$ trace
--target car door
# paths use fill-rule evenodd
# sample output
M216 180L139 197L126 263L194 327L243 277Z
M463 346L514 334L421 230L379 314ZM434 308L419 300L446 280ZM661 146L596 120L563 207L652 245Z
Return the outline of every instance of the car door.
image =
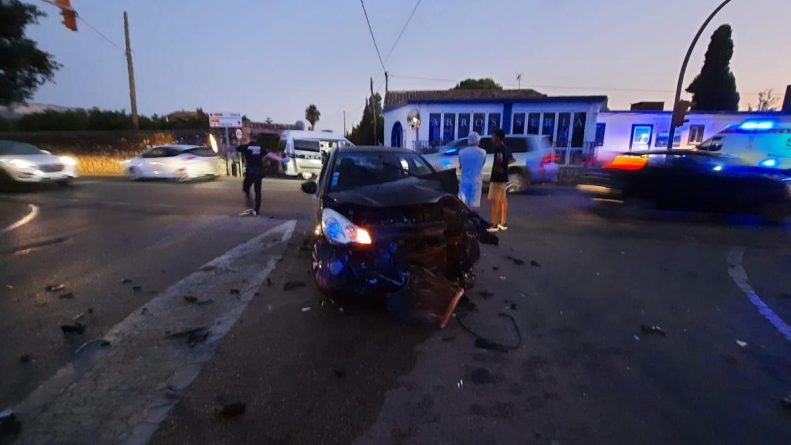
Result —
M137 168L141 176L148 177L156 176L155 167L159 159L164 153L166 147L155 147L141 154L137 161L136 165L133 167Z
M177 177L177 171L184 167L183 157L181 157L182 151L171 147L163 147L161 154L152 164L154 167L155 175L159 177Z

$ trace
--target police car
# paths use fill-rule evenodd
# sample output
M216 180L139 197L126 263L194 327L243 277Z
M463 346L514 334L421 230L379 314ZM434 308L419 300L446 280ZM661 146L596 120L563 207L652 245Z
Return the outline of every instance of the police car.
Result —
M784 170L791 169L791 122L785 122L770 120L749 120L740 124L729 127L711 138L703 142L698 146L699 150L736 156L751 165Z

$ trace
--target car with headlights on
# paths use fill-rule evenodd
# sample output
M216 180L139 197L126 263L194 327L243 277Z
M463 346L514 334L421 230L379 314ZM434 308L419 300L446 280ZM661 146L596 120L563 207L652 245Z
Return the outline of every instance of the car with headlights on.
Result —
M151 148L136 157L122 162L125 173L131 180L156 179L174 179L182 182L200 178L215 178L221 174L221 160L214 151L208 147L195 145L163 145Z
M489 224L458 199L458 181L454 171L436 172L424 157L411 150L380 147L350 147L331 152L317 180L302 183L303 192L314 195L317 208L317 224L312 251L312 271L318 287L325 293L364 296L397 291L407 285L410 267L420 266L429 269L462 286L470 285L473 266L480 256L479 242L491 242L485 231Z
M66 185L78 177L76 170L77 161L71 157L54 155L31 144L8 140L0 140L0 181L22 183L31 183L54 182Z
M761 215L770 220L782 220L791 215L791 170L782 170L751 165L737 157L695 150L674 150L670 152L657 150L625 153L618 155L599 169L587 171L580 179L578 189L590 195L597 201L611 204L676 210L752 214Z

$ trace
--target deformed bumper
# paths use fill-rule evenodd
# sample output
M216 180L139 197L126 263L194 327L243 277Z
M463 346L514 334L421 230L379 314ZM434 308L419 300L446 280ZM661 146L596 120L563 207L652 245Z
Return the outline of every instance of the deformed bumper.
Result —
M393 292L404 286L407 278L407 270L398 258L398 247L394 244L369 248L332 245L323 237L318 237L314 244L313 251L313 267L314 277L319 288L325 291L360 295L375 291Z

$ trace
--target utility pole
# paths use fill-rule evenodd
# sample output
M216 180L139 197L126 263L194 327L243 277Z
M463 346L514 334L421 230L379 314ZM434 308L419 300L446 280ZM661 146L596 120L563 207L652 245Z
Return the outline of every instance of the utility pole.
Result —
M137 110L136 95L134 72L128 22L128 16L125 10L123 15L124 19L125 43L129 85L129 90L131 105L131 109L132 125L135 130L139 130L139 122Z
M369 102L371 110L373 117L373 132L375 141L375 145L379 145L377 133L377 118L376 114L374 94L373 85L373 79L371 76L370 80L370 84L371 96Z
M389 90L389 74L386 70L384 73L385 77L385 97L386 97Z
M683 124L683 116L677 116L681 109L686 112L683 106L679 106L680 97L685 73L692 52L699 38L706 27L717 13L732 0L725 0L707 17L694 37L689 47L683 62L679 75L673 103L673 115L669 129L667 147L667 151L672 151L673 142L675 134L676 124L680 123Z

